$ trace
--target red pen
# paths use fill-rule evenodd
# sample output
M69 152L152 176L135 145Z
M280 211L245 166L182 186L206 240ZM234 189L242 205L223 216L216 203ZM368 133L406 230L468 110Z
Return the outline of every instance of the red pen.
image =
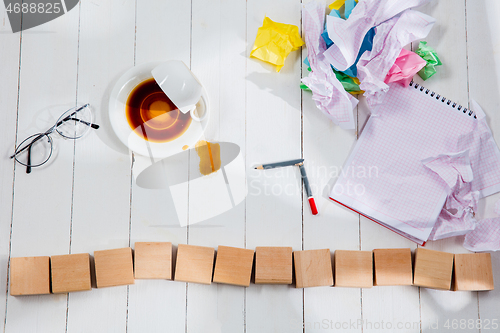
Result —
M302 161L302 163L298 164L301 173L309 204L313 215L317 215L318 211L315 202L309 183L306 172L305 168Z

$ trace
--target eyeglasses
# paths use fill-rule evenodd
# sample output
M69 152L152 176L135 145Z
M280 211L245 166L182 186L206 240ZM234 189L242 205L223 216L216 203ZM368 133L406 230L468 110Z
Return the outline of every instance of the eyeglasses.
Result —
M99 125L92 123L92 114L89 103L82 106L72 108L63 113L52 127L43 133L39 133L32 135L24 140L16 147L15 152L10 158L14 158L19 163L26 166L26 173L31 173L31 168L40 166L46 163L52 155L53 151L53 142L51 135L54 131L66 139L76 139L80 138L86 134L90 128L98 129Z

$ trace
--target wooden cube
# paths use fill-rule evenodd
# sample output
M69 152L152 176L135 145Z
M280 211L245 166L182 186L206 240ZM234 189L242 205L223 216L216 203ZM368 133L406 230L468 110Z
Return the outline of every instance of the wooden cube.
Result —
M178 247L175 274L175 281L191 282L205 284L211 284L215 249L208 247L190 245L179 244Z
M469 253L465 254L454 254L454 290L479 291L490 290L494 290L494 284L491 259L490 253Z
M128 247L126 248L115 249L109 250L95 251L94 254L95 267L97 288L124 285L134 284L134 279L132 255L132 249Z
M41 256L39 257L25 257L11 258L10 263L10 293L12 296L27 295L31 295L50 294L50 268L49 264L50 258L47 256Z
M418 248L415 252L414 279L414 285L424 287L437 289L450 290L452 278L453 263L454 255L450 253L426 249L422 248Z
M321 249L319 250L314 250L294 251L293 256L295 263L296 287L301 288L321 286L329 286L333 285L333 276L330 249Z
M223 246L219 246L217 251L213 282L249 287L253 264L254 250Z
M374 262L374 285L379 286L412 285L413 279L413 273L411 251L410 247L405 249L377 249L373 250Z
M336 250L334 255L335 267L335 276L336 286L341 287L371 288L373 285L373 268L372 251L356 251Z
M134 270L136 279L171 279L172 267L172 244L169 242L136 242L134 252Z
M65 293L77 291L91 290L90 258L89 253L84 253L82 254L59 255L51 257L51 266L52 288L52 293Z
M292 284L292 247L256 247L255 284Z

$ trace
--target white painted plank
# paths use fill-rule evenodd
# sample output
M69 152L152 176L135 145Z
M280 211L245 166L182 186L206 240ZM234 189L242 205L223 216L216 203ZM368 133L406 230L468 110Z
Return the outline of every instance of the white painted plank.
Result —
M181 2L175 2L169 1L160 3L143 1L138 1L137 9L136 65L154 61L181 60L190 66L190 57L191 4L185 1ZM130 286L128 332L161 332L170 331L181 332L185 330L186 312L186 283L167 281L137 280L135 285ZM170 191L166 189L147 189L139 187L134 182L132 188L131 242L133 246L136 241L170 241L175 246L180 243L186 244L186 228L180 227ZM187 160L184 155L180 162L186 165Z
M467 1L467 31L468 45L467 50L468 54L469 98L476 100L485 112L487 116L487 120L497 144L500 142L500 117L498 113L498 106L500 102L499 91L500 93L500 55L499 51L500 47L500 39L497 32L500 30L500 23L497 18L500 11L500 3L496 1ZM494 211L494 205L500 198L500 192L486 198L480 201L479 206L478 218L490 218L499 216Z
M95 111L96 121L101 127L76 143L72 236L71 253L92 253L97 250L125 247L129 245L130 163L127 149L120 145L113 133L108 118L108 98L114 81L134 63L135 2L129 0L102 2L82 1L81 6L78 84L78 103L89 102ZM94 290L87 292L69 294L68 331L108 332L125 331L127 311L127 286Z
M63 16L22 33L20 91L17 142L37 132L43 132L52 126L64 111L75 104L77 72L78 20L79 10L75 9ZM11 257L63 254L68 252L70 231L74 142L53 134L54 147L58 150L47 165L33 169L31 174L26 174L25 168L17 166L15 173L15 193L13 219ZM67 304L65 295L45 295L32 297L8 297L7 310L6 332L20 332L39 331L64 332L66 325L66 308Z
M9 22L5 7L0 6L0 16L3 23L0 27L0 40L3 46L0 50L0 76L2 79L2 86L0 90L0 96L1 106L3 110L3 120L0 124L0 140L3 152L3 157L0 163L0 222L0 264L0 327L4 327L6 304L9 260L10 240L10 232L12 213L12 203L13 197L12 193L14 177L14 162L6 157L12 153L15 149L15 144L18 92L19 61L20 49L20 33L13 34Z
M500 38L498 34L500 23L498 19L500 12L500 2L492 0L484 1L466 1L467 19L469 86L469 97L476 100L481 106L487 115L487 120L498 145L500 141L500 115L497 110L500 103L500 51ZM500 320L500 314L498 310L500 297L500 253L494 251L492 255L493 273L496 290L478 293L479 303L479 317L483 333L495 328L494 320L497 325ZM482 200L477 218L488 218L498 216L494 211L494 205L500 198L500 194L496 194Z
M412 286L374 286L373 288L367 289L363 289L363 319L365 323L363 332L420 332L420 309L419 288ZM364 217L361 217L361 238L362 250L369 251L379 248L411 248L413 252L417 245L410 241Z
M158 280L136 280L135 285L130 286L128 328L128 332L164 332L168 328L178 332L183 332L185 325L185 312L186 284L181 282ZM177 243L186 243L186 229L179 226L169 190L160 190L144 189L134 185L133 190L132 217L131 242L132 246L139 241L168 241L173 243L175 256Z
M349 154L356 139L356 131L342 129L326 118L316 106L312 98L312 93L304 91L302 95L303 101L304 151L305 165L307 173L319 212L316 216L312 216L305 192L303 205L304 217L304 250L327 248L331 250L332 257L336 249L350 250L359 250L359 214L337 204L328 198L335 181L341 173L344 162ZM357 288L342 288L320 287L304 289L304 325L307 332L320 332L326 329L342 330L348 332L361 332L358 321L361 320L361 291ZM303 65L302 73L304 77L308 75L307 66ZM307 49L303 48L303 58L307 57ZM357 116L356 108L353 115Z
M327 248L331 250L332 258L336 249L353 250L358 250L360 246L359 227L359 214L337 204L328 198L336 180L341 173L344 163L356 141L357 130L343 130L325 117L313 102L311 92L302 92L303 103L304 152L305 166L319 212L316 216L311 215L310 207L304 192L303 212L304 210L304 250ZM362 319L361 304L361 290L357 288L341 288L322 287L304 289L304 326L307 332L320 332L326 329L340 330L348 332L361 332L360 320ZM302 65L302 72L303 78L308 75L307 65ZM307 48L303 47L302 58L307 57ZM353 111L356 120L358 111L356 107Z
M363 290L362 299L363 326L364 332L420 332L420 308L419 289L412 286L383 286ZM411 248L413 252L417 247L416 243L406 239L363 216L360 216L360 228L361 250L370 251L377 248ZM361 130L366 123L370 112L364 96L358 105L359 112L358 121L358 126ZM411 44L404 46L405 49L411 50ZM377 174L372 174L371 177L377 177Z
M465 4L464 2L441 1L432 3L417 9L436 18L436 23L427 38L428 44L436 50L444 66L437 67L437 73L431 78L424 82L417 76L415 76L417 82L422 83L426 87L452 100L465 106L468 104L467 59ZM439 291L420 287L421 309L421 316L422 332L431 332L439 320L439 329L442 329L447 320L478 318L477 294L446 291ZM439 241L428 242L425 247L431 249L455 253L467 252L462 246L462 239L447 239ZM462 332L476 332L479 330L466 328ZM416 42L412 44L415 51L418 46Z
M210 101L210 121L205 134L206 141L228 141L238 144L241 149L245 147L245 84L246 46L245 39L246 23L243 19L246 14L246 1L237 1L215 0L213 1L193 1L192 30L192 56L191 69L204 85L207 90ZM189 284L187 303L187 330L195 332L244 332L245 288L220 284L213 284L209 286ZM189 244L213 247L217 250L218 245L222 245L245 248L245 206L243 202L235 207L217 216L189 226ZM198 156L191 156L190 162L191 176L199 173ZM190 217L199 207L200 202L195 201L190 187ZM228 154L223 145L221 154Z
M443 96L467 106L467 72L466 49L465 5L466 4L449 1L433 1L428 4L415 9L435 18L436 22L425 41L427 41L429 46L435 49L444 65L436 67L437 73L427 81L423 81L418 75L414 75L414 80L428 88L437 92ZM417 50L420 41L412 42L412 49Z
M290 246L295 250L302 250L302 226L301 185L299 169L292 167L262 171L251 168L257 164L301 158L301 110L299 90L301 61L299 51L295 51L288 56L283 67L279 73L275 73L275 67L253 58L247 59L247 91L246 100L247 120L247 170L249 189L247 200L246 235L248 248L259 246ZM247 332L271 331L276 332L302 332L302 327L290 323L302 322L303 303L301 290L289 286L251 285L247 290L246 308ZM259 28L266 15L274 21L300 26L301 10L300 1L275 1L271 7L267 1L254 0L247 2L247 12L246 57L250 54Z

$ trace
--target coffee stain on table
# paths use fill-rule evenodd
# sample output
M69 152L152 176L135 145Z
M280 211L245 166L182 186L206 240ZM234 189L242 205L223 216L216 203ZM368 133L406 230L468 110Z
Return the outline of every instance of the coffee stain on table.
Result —
M220 144L216 143L211 143L205 140L201 140L196 143L195 148L200 158L199 170L202 175L208 175L220 169L221 165L220 148Z

